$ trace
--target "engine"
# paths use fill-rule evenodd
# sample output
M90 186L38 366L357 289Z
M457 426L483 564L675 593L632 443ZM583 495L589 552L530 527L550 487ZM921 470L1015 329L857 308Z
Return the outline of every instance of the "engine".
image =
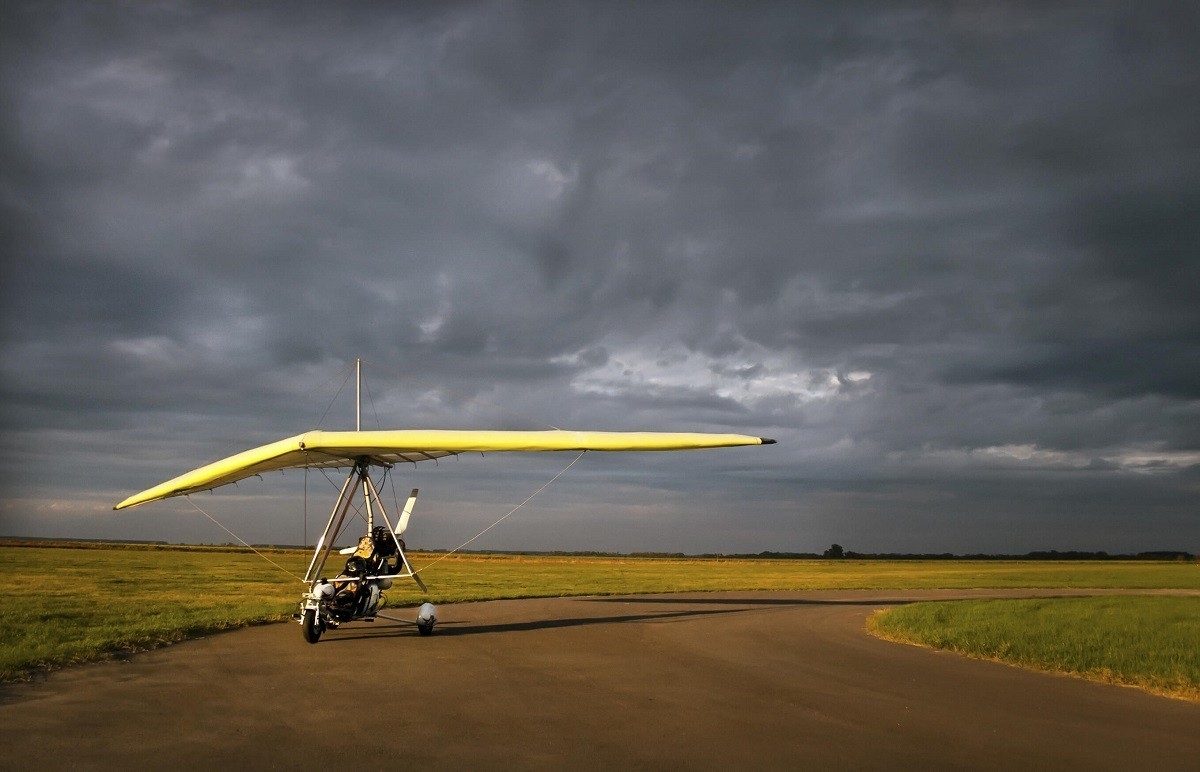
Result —
M306 610L316 610L313 601L325 608L323 616L333 626L359 618L376 616L383 599L382 591L392 587L391 575L399 574L404 567L397 540L388 528L380 526L372 529L371 533L362 537L345 564L341 573L332 581L323 578L313 585L307 601L302 601L301 618ZM430 634L436 622L436 612L432 604L426 603L421 607L417 625L422 635Z

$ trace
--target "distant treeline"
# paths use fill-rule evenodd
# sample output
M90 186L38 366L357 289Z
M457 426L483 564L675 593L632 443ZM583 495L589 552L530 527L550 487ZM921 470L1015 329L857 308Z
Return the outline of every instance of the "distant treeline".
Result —
M1021 554L991 554L977 553L965 554L943 553L863 553L847 550L840 555L808 553L785 553L765 551L753 557L776 559L849 559L872 560L1042 560L1059 561L1082 560L1134 560L1195 561L1198 556L1185 551L1151 551L1128 554L1111 554L1105 551L1037 551Z
M1185 551L1152 551L1133 554L1110 554L1104 551L1093 552L1077 551L1038 551L1021 554L893 553L864 553L845 551L840 555L801 552L715 553L690 554L681 552L636 552L626 553L595 551L542 551L460 550L458 554L488 554L561 557L635 558L706 559L743 559L810 560L819 559L898 560L971 560L1023 561L1036 560L1062 561L1067 560L1133 560L1194 561L1200 557ZM445 550L429 549L424 551L437 553Z
M505 554L510 555L617 558L621 557L687 559L749 559L804 560L827 559L890 560L994 560L1000 561L1029 560L1063 561L1068 560L1133 560L1194 561L1200 557L1185 551L1151 551L1132 554L1110 554L1104 551L1093 552L1077 551L1038 551L1021 554L992 554L914 553L862 553L846 550L839 555L824 553L763 551L758 553L711 553L691 554L680 552L637 552L625 553L594 551L542 551L460 550L459 554ZM444 550L430 549L425 551L436 553Z
M892 561L900 560L931 561L943 560L1048 561L1168 561L1191 562L1200 559L1200 555L1174 550L1149 551L1130 554L1111 554L1105 551L1036 551L1022 554L886 553L861 553L835 546L823 553L762 551L758 553L713 553L691 554L680 552L644 552L568 551L458 550L459 555L497 555L563 557L753 560L869 560ZM229 543L205 545L174 544L163 541L114 540L29 537L0 537L0 546L45 546L81 549L104 549L195 550L241 552L256 550L288 551L292 550L311 551L312 546L279 544L255 544L250 548ZM449 550L430 548L410 550L422 553L445 553Z

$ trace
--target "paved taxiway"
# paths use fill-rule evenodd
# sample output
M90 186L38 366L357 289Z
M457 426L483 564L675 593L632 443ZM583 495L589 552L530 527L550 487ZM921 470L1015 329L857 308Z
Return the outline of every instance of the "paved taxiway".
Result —
M3 769L350 768L676 769L680 768L1069 769L1200 769L1200 705L1152 696L1136 690L1041 674L873 639L864 632L864 618L878 607L924 598L1054 593L933 591L740 593L503 601L443 606L435 636L422 639L411 626L387 622L349 625L308 646L296 625L270 625L218 635L115 662L68 669L30 683L0 687Z

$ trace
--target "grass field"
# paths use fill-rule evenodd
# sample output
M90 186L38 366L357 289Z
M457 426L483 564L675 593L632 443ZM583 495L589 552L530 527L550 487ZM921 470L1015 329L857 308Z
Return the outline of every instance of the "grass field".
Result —
M0 605L0 680L20 679L33 670L101 659L151 648L212 631L288 618L303 588L298 576L303 574L309 555L299 551L271 551L266 554L285 571L248 552L213 548L122 547L86 548L76 546L0 546L0 561L8 581ZM437 602L574 595L731 590L905 589L940 588L1200 588L1200 564L1139 562L858 561L636 558L489 555L459 555L437 562L439 555L414 553L411 557L431 589L426 599L414 585L402 583L387 593L391 605L411 605L427 599Z
M872 616L867 625L872 632L889 640L919 644L1045 671L1067 673L1099 681L1137 686L1155 693L1200 701L1200 597L1142 596L981 600L920 603L888 610Z

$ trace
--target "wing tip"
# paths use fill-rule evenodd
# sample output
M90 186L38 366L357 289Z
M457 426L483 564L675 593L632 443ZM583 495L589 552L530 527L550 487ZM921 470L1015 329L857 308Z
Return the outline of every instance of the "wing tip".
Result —
M778 442L774 439L770 438L763 438L759 438L761 444L766 445L775 444Z

